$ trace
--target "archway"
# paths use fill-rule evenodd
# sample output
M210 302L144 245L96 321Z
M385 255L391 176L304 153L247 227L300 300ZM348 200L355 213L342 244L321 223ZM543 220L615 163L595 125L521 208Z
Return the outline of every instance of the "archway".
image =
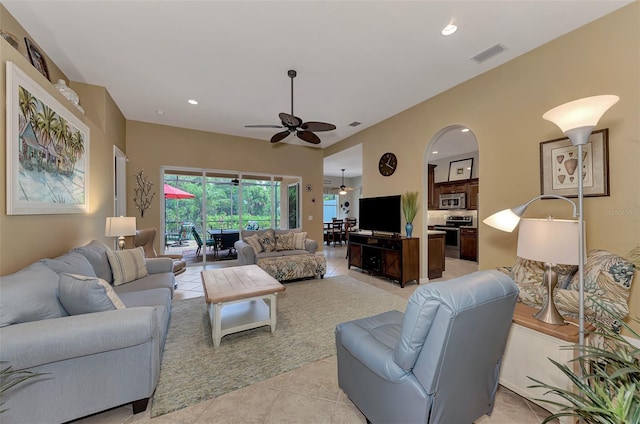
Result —
M427 145L424 153L423 170L423 182L424 192L422 198L423 225L421 234L423 250L426 254L422 255L422 263L423 269L429 270L428 233L430 227L437 226L444 226L449 216L471 218L474 231L465 231L467 236L463 260L475 259L467 264L459 260L461 243L459 237L457 241L457 246L453 246L454 235L448 232L447 253L447 262L455 262L454 269L447 269L443 278L454 278L459 273L465 273L465 269L477 269L478 252L477 247L477 212L479 196L479 146L475 134L467 127L463 125L451 125L440 130L433 136ZM451 188L453 193L459 193L460 187L464 187L465 197L465 209L442 209L439 204L440 190L446 195ZM470 247L475 239L475 253L470 253ZM433 181L429 177L429 164L433 170ZM452 232L459 236L460 232Z

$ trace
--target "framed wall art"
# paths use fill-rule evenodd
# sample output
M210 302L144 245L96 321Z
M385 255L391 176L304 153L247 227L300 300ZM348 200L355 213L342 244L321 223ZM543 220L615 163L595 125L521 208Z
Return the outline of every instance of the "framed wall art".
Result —
M60 103L34 81L14 63L6 61L6 95L7 99L6 118L7 127L6 146L6 172L7 188L6 193L7 215L58 214L87 213L89 202L89 158L90 136L88 126Z
M551 194L569 197L577 197L578 179L581 173L583 179L583 192L585 197L609 196L608 129L593 131L587 143L583 147L583 168L581 172L577 168L578 161L577 157L578 147L572 145L568 138L561 138L540 143L540 180L541 194Z
M458 160L450 162L449 170L449 174L448 181L467 180L471 178L472 172L473 162L473 158L467 158L469 159Z
M29 38L25 37L25 42L27 49L29 58L33 66L43 75L50 81L49 73L45 58L38 48L33 44Z

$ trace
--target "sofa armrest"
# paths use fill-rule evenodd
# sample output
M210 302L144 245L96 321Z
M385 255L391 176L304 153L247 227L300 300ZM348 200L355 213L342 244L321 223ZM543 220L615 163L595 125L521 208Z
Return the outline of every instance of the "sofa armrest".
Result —
M315 254L318 248L318 242L314 240L310 239L306 239L305 244L305 250L312 254Z
M9 362L13 369L18 370L119 349L122 349L146 343L160 338L155 307L136 307L126 309L85 314L16 324L0 328L0 359Z
M255 251L249 244L242 240L239 240L234 243L235 250L236 248L239 265L249 265L257 263Z
M173 260L183 260L183 255L181 254L161 254L157 255L157 258L170 258Z
M173 259L166 257L160 257L156 258L146 258L146 265L147 269L150 274L154 274L166 272L173 272Z

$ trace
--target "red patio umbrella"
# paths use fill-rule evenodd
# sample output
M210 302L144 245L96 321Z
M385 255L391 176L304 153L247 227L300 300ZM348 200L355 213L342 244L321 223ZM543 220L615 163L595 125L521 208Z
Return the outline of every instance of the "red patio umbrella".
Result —
M176 207L177 205L177 199L183 199L193 198L196 197L192 194L174 187L164 183L164 191L165 199L176 199ZM184 235L181 233L185 230L183 228L179 228L179 236L178 244L182 246L182 239ZM166 223L166 216L165 221Z
M193 198L196 197L192 194L179 189L174 187L167 184L164 184L164 194L166 199L180 199Z

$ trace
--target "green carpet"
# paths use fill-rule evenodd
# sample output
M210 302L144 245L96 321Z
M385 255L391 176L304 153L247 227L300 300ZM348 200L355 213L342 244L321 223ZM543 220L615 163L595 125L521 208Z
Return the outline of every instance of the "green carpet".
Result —
M404 311L407 301L401 298L346 276L338 276L324 279L307 280L285 284L286 291L278 295L278 319L276 331L271 333L268 326L224 336L219 348L214 348L205 303L203 297L173 301L172 315L161 366L160 380L152 400L151 409L152 417L175 411L281 374L335 354L334 330L336 325L342 322L373 315L394 309Z

